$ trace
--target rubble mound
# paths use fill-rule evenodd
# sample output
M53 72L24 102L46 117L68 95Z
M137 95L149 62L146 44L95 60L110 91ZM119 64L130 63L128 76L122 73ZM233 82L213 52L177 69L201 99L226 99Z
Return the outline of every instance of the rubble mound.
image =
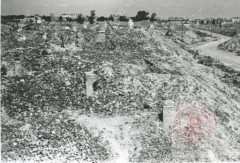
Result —
M219 45L218 47L223 50L226 50L230 52L234 52L240 55L240 34L235 35L231 40L230 40Z
M200 44L198 43L209 42L215 40L216 40L216 38L212 38L211 35L208 35L202 32L188 28L184 26L182 27L181 25L177 24L173 24L171 28L173 29L167 31L165 35L167 36L171 36L173 40L177 43L187 45Z
M145 162L174 161L170 153L171 141L162 128L162 123L156 118L166 107L165 102L171 100L177 107L177 111L189 107L204 108L213 114L216 122L215 137L209 144L214 148L216 157L222 161L230 160L235 161L240 160L239 150L239 138L240 130L238 129L240 112L240 94L239 89L220 80L220 76L224 74L221 70L200 64L193 56L170 39L158 34L153 36L147 31L143 29L131 29L122 28L117 31L112 31L115 35L111 40L115 47L104 46L97 48L92 40L93 34L78 27L78 32L82 34L84 39L80 42L82 46L77 51L70 47L61 47L61 41L54 41L54 36L48 41L55 45L54 48L40 38L39 42L30 48L30 42L23 41L20 45L12 43L17 40L12 36L7 36L9 45L4 44L3 61L14 61L14 54L19 54L20 61L27 72L21 76L10 77L5 75L2 79L4 86L2 97L2 105L6 111L7 115L16 120L21 121L24 125L9 126L11 125L2 126L2 157L5 162L9 160L26 160L30 159L37 160L42 157L56 158L62 154L70 162L74 160L94 162L95 161L106 162L119 156L134 162ZM85 72L93 71L97 76L97 83L92 96L86 96ZM41 52L45 48L51 55L42 56ZM96 122L103 122L108 129L102 127ZM73 114L65 115L66 110L70 110ZM117 123L117 119L127 121ZM190 158L184 161L197 161ZM203 158L199 161L209 160L209 158ZM76 40L70 38L70 44ZM59 50L55 47L60 46L63 50ZM121 153L121 148L128 152ZM41 43L47 46L40 47ZM160 149L158 144L163 145ZM129 118L118 118L127 116ZM52 29L61 28L58 26Z
M92 135L84 126L77 125L70 120L68 120L64 114L52 114L46 113L42 114L41 116L39 112L32 116L30 115L25 124L19 125L2 125L2 136L1 134L2 142L2 160L9 162L14 161L23 162L32 160L33 157L35 162L42 162L46 161L50 159L54 159L58 158L65 157L65 161L70 161L83 160L87 161L92 160L104 160L109 157L109 153L104 146L108 144L102 144L98 141L102 137L97 137Z

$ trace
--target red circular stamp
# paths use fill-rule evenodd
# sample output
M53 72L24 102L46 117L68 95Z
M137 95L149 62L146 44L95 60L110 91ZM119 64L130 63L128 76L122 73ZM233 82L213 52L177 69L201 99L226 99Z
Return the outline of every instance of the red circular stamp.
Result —
M197 147L208 142L210 139L213 133L214 125L214 119L211 113L208 111L204 109L194 108L188 108L179 112L176 116L174 120L173 126L173 130L176 141L177 140L182 144L189 147Z

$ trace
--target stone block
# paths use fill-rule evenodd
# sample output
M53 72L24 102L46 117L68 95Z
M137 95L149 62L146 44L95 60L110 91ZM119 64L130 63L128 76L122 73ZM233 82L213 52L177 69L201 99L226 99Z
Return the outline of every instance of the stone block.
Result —
M98 30L95 40L96 43L104 43L106 39L105 35L105 31L104 30L100 30L99 32Z
M128 24L129 28L132 29L134 28L134 23L132 19L129 19Z
M94 82L98 81L97 80L97 75L92 72L94 71L89 71L91 72L85 72L86 86L86 95L88 96L92 96L94 92L94 88L93 87Z
M172 128L174 119L177 113L177 109L175 105L174 101L170 100L166 100L164 101L163 114L163 127L164 131L169 132L169 134L172 134Z

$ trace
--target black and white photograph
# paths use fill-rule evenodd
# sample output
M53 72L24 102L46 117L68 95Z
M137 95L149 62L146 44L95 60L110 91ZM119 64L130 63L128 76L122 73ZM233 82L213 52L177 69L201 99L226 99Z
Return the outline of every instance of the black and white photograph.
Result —
M146 163L177 162L240 162L240 0L1 0L1 139L1 163Z

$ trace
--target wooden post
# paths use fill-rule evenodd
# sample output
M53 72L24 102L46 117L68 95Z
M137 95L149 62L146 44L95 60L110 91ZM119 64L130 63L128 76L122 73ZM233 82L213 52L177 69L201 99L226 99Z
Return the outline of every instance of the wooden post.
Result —
M107 23L112 29L114 29L110 23L109 22L108 20Z

